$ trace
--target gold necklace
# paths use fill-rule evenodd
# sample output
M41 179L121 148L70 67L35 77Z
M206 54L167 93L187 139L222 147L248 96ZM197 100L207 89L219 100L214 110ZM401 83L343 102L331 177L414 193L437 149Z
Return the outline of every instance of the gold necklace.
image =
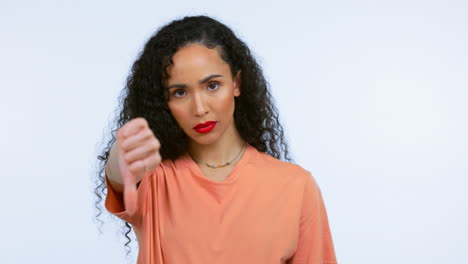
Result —
M221 168L230 165L240 154L244 149L246 147L247 143L245 143L241 150L236 156L235 158L228 162L222 165L212 165L198 160L194 158L193 157L189 152L189 154L195 162L202 163L211 168Z

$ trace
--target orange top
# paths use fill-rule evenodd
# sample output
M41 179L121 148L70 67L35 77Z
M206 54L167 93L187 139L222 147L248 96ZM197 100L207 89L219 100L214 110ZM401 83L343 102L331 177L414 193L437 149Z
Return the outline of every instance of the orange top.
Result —
M166 160L143 177L138 188L138 204L136 213L132 215L126 212L122 200L105 178L108 191L105 206L108 211L132 225L139 244L138 264L205 264L209 263L236 264L287 264L337 263L325 208L319 187L311 174L300 166L273 158L267 154L256 150L253 146L247 145L246 150L225 181L217 182L206 178L196 163L186 153L174 161Z

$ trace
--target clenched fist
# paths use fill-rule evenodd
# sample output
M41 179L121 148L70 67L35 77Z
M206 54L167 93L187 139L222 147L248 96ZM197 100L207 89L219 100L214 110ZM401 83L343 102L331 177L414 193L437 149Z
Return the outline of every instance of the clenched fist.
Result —
M118 158L120 171L124 187L124 191L123 193L126 210L131 214L136 212L137 200L137 188L136 184L141 180L146 173L152 170L160 164L161 158L159 151L160 147L160 143L152 131L149 127L147 122L144 118L138 117L127 122L117 131L116 136L118 151Z

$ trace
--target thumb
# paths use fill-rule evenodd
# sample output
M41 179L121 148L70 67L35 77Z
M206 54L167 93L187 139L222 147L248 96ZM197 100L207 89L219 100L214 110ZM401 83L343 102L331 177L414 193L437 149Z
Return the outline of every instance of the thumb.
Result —
M119 149L119 165L124 187L123 195L125 207L126 211L131 215L135 214L137 207L137 188L135 180L135 176L131 174L126 163L124 159L123 153L121 149Z

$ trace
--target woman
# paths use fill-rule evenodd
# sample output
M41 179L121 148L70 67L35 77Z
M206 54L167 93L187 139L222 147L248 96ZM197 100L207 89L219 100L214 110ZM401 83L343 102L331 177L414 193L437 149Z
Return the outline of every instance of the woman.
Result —
M326 211L319 188L311 174L300 166L291 163L278 116L261 70L245 44L225 25L205 15L176 20L161 28L146 44L142 53L134 64L129 78L116 134L100 159L104 162L105 173L100 175L100 184L96 190L98 197L108 188L105 204L107 210L126 222L128 228L133 227L139 244L138 263L336 263ZM279 160L282 153L286 161Z

